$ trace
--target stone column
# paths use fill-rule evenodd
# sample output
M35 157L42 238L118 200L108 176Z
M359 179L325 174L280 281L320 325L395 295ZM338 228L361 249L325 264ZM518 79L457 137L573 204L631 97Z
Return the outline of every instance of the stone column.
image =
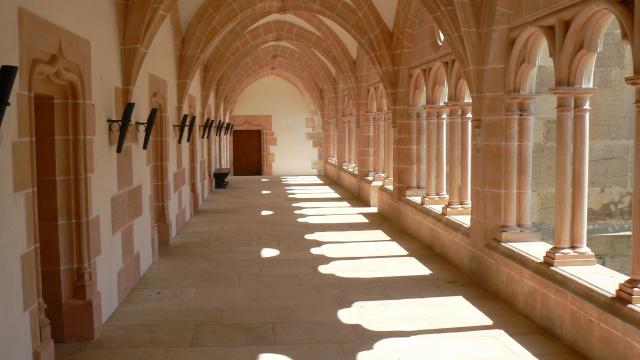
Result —
M385 131L384 148L384 166L385 170L386 178L389 179L393 178L393 143L393 128L391 112L387 111L384 116L384 127ZM384 185L389 185L392 183L388 182Z
M395 151L398 156L394 160L398 172L394 175L399 178L396 183L402 183L406 189L404 196L415 196L420 194L416 191L417 185L417 164L416 160L417 150L416 146L417 142L417 108L409 108L408 113L405 119L396 119L396 132ZM400 179L400 170L403 173Z
M332 140L333 152L332 156L333 158L333 163L336 164L338 163L338 138L340 137L339 133L340 133L339 129L340 129L338 121L338 119L334 118L333 121L333 136Z
M350 135L350 131L349 118L345 117L342 117L343 130L344 136L343 149L344 155L342 161L342 167L344 168L348 167L350 160L351 155L350 148L350 142L351 140Z
M416 145L416 154L417 188L421 189L425 192L426 186L426 146L427 142L426 119L426 112L423 106L417 110L416 129L417 136Z
M589 96L594 93L594 89L584 88L557 88L552 91L558 98L557 118L556 171L556 209L554 247L548 251L544 258L545 262L553 266L582 265L596 265L595 255L586 246L586 233L588 182L588 136ZM572 137L572 124L575 124ZM571 164L573 154L573 169ZM573 142L573 151L570 150Z
M511 97L506 100L505 118L503 130L504 132L503 159L503 165L502 214L502 227L500 235L500 240L505 241L513 240L513 233L518 231L516 220L516 214L517 200L516 196L517 184L517 133L518 109L519 97Z
M426 117L426 194L423 200L423 204L437 203L436 180L436 150L437 138L436 109L432 106L425 107Z
M583 254L591 253L591 251L587 246L587 222L588 200L589 132L589 98L594 93L585 88L587 92L574 95L574 128L573 151L573 181L572 224L571 245L575 252Z
M384 166L385 165L384 158L385 133L384 118L384 113L381 112L376 114L376 136L375 151L376 155L375 164L375 169L377 180L383 180L385 171Z
M472 106L470 102L465 102L461 107L461 179L460 202L462 208L467 210L470 215L471 203L471 146L472 142L471 138L472 130Z
M344 118L339 118L338 117L336 125L337 138L336 149L336 164L341 167L346 158L345 147L346 138L345 140Z
M632 227L637 231L632 231L631 268L630 278L620 284L619 288L616 293L616 296L625 301L632 304L640 304L640 231L637 230L640 226L640 186L640 75L637 76L626 78L627 83L635 88L635 138L633 160L633 191L634 197L632 203Z
M374 169L374 146L373 146L375 138L374 119L374 113L366 113L360 116L360 124L357 128L358 139L357 144L356 152L358 175L360 177L371 177L375 174Z
M357 139L358 129L356 117L355 115L351 115L351 152L352 154L351 159L350 168L355 171L357 166L358 158L358 143Z
M446 182L447 156L447 143L446 139L447 133L447 114L448 110L445 106L437 107L437 196L446 204L448 198Z
M447 155L449 163L449 196L447 205L443 209L442 213L446 215L459 215L461 210L460 201L460 175L461 171L460 162L461 143L460 114L461 106L457 103L447 103L448 112L449 140L447 148Z
M518 159L517 174L517 209L516 220L518 228L522 231L526 231L530 232L533 230L531 214L532 210L532 167L534 120L534 109L535 95L528 95L522 97L519 103L519 109L520 115L518 125L518 140L517 153Z

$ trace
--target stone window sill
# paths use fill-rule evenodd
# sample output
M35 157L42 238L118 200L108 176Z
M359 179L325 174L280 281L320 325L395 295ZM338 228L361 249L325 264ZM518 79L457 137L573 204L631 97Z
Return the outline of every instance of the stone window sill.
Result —
M621 283L628 279L628 276L601 265L583 266L573 266L551 267L542 261L546 251L553 246L543 241L515 242L502 243L495 240L492 244L488 242L487 247L494 250L499 254L515 262L561 287L570 291L605 312L610 314L635 327L640 327L640 305L634 305L623 302L615 297L615 293Z

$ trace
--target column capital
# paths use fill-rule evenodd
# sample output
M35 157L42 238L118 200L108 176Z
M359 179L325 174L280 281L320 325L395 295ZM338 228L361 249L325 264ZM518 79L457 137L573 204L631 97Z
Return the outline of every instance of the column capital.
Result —
M593 87L556 87L550 89L550 93L559 96L570 96L574 97L581 96L590 96L596 93L597 88Z
M629 77L625 77L625 82L629 85L635 88L640 88L640 74L636 75L630 76Z
M451 101L449 102L445 102L444 105L449 109L458 109L462 107L464 103L462 102L455 101Z

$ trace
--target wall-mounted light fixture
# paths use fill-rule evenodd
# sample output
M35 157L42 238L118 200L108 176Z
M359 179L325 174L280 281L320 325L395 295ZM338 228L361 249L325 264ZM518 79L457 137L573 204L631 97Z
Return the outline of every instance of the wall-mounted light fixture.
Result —
M188 114L184 114L182 117L180 124L176 125L173 125L174 129L174 131L177 127L179 129L179 133L178 144L181 144L183 139L185 128L186 130L188 118Z
M120 120L116 120L108 119L107 121L109 124L109 131L113 133L113 125L118 124L118 128L117 129L119 133L117 145L116 149L116 153L121 153L125 142L132 115L134 109L135 103L129 102L125 107L122 114L122 118Z
M18 70L18 66L5 65L0 66L0 127L2 124L6 108L11 105L10 104L9 100L13 86Z
M215 120L210 120L208 128L206 130L206 134L207 132L206 138L209 139L211 135L211 132L213 128Z
M143 150L147 150L148 146L152 133L156 118L158 110L158 108L152 108L145 123L140 122L136 122L137 127L143 126L145 130L145 134L143 144Z
M201 130L201 139L205 139L209 125L211 121L208 117L205 121L204 125L200 125L199 127Z
M192 135L196 120L196 115L192 116L192 117L188 127L187 142L190 142L191 140Z
M220 121L217 128L216 135L216 136L220 137L222 133L222 131L225 125L225 121L220 120Z

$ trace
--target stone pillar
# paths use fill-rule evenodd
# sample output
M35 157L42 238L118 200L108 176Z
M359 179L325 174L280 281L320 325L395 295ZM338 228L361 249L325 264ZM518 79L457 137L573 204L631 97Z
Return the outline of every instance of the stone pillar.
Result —
M443 209L442 213L446 215L462 215L460 203L460 185L461 181L460 177L461 169L460 157L461 149L461 138L460 117L461 105L457 103L447 103L448 112L449 140L447 148L447 155L449 163L449 187L449 196L447 205Z
M635 88L635 138L633 160L633 191L634 197L632 203L632 226L636 231L632 231L631 269L630 278L620 284L619 288L616 293L617 297L631 304L640 304L640 231L637 230L640 225L640 185L640 75L632 77L626 78L627 83Z
M461 207L468 210L470 215L471 203L471 146L472 142L471 138L472 130L472 106L470 102L469 103L465 102L461 107L461 178L460 201Z
M344 118L338 118L336 128L337 133L336 154L336 164L340 167L346 160L345 146L346 138L345 140Z
M517 200L516 196L517 184L517 123L519 114L518 107L519 98L515 97L510 97L506 102L504 127L503 164L502 215L502 227L500 236L502 241L512 240L512 233L518 231L516 221L516 214Z
M357 168L359 177L371 177L375 174L374 169L374 160L375 156L374 151L375 131L374 124L374 113L367 113L361 116L360 124L357 128L358 138L356 154L357 158Z
M393 134L393 126L392 117L390 112L386 112L384 116L384 127L385 131L384 146L384 166L386 177L386 179L393 179L393 153L394 149ZM390 181L386 181L385 185L391 185Z
M586 247L586 233L588 182L588 136L589 96L594 93L594 89L586 88L557 88L552 91L558 96L556 148L556 209L554 247L548 251L544 258L545 262L553 266L580 265L596 265L595 255ZM575 124L572 137L571 124ZM573 169L571 164L573 154ZM571 152L571 143L574 147Z
M417 110L416 129L417 138L416 141L416 173L417 178L416 180L417 188L425 192L426 186L426 146L427 142L426 117L426 110L422 107Z
M447 143L446 139L447 133L447 114L448 110L445 106L437 107L437 195L443 202L445 205L448 200L446 181L447 157Z
M384 166L385 165L384 158L385 129L384 118L384 113L381 112L376 114L376 122L375 126L376 132L375 153L376 155L375 160L375 164L376 180L383 180L385 171Z
M532 167L534 124L534 109L535 95L522 96L519 106L520 115L518 125L518 142L517 153L518 159L517 174L517 209L516 220L518 228L522 231L533 231L531 214L532 210Z
M344 138L343 145L343 149L344 155L342 161L342 167L344 168L348 167L349 163L351 159L350 144L351 140L350 135L350 122L348 117L342 117L343 130Z
M591 253L591 251L587 246L587 222L588 200L588 186L589 144L589 99L592 94L592 92L581 94L577 94L574 98L574 128L573 151L573 179L572 228L571 245L575 252L580 253Z
M431 106L425 107L426 119L426 194L424 199L423 197L423 204L437 203L436 180L436 150L437 138L436 111L435 107Z
M402 176L400 179L400 172L394 175L399 178L397 183L401 183L407 190L403 196L411 196L420 195L416 193L417 183L417 164L416 160L417 150L416 146L417 142L417 108L409 108L407 116L403 119L396 119L396 137L394 140L396 150L395 151L398 156L394 159L397 171L402 171Z
M357 167L358 155L358 143L357 139L358 129L357 123L355 115L352 115L350 120L351 124L351 154L350 169L355 171Z
M336 164L338 163L338 139L340 131L339 130L340 128L338 123L338 119L334 118L332 122L333 126L332 128L333 134L332 133L333 137L331 140L332 141L331 145L333 148L332 155L333 163Z

